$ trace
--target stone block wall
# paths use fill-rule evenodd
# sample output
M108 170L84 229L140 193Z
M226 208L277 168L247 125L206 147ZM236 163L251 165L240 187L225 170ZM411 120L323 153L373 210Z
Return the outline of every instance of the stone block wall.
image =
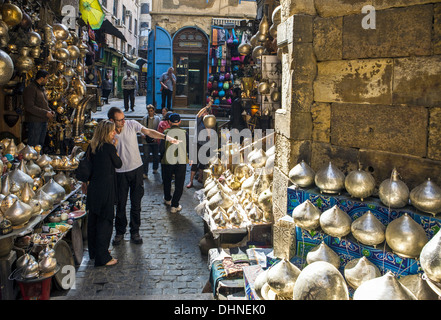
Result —
M441 187L441 0L281 0L282 10L282 22L278 28L278 45L282 50L282 108L276 112L277 151L275 176L279 180L274 186L273 194L280 194L274 200L275 221L286 213L285 187L291 184L288 178L289 169L304 159L316 171L331 161L346 173L359 167L371 172L379 185L385 179L389 178L392 170L395 166L410 189L430 178ZM368 4L375 9L375 29L364 29L362 22L373 10L363 13L362 8Z
M149 12L152 18L151 22L152 26L159 26L164 28L172 35L180 29L184 27L195 26L201 29L210 35L212 22L212 18L235 19L248 19L253 20L256 16L257 6L256 2L250 1L224 0L188 0L184 1L174 0L152 0L152 10Z

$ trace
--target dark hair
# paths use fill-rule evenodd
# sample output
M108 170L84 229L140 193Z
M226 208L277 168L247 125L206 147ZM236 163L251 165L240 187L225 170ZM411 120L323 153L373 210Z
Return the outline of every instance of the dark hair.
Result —
M170 117L170 115L174 112L168 111L164 117L163 120L167 120L168 121Z
M108 112L107 115L109 120L110 119L114 119L114 115L117 113L123 113L122 110L117 107L111 107Z
M39 70L38 70L35 76L35 80L37 80L41 78L45 78L48 74L49 76L49 72L45 70L41 70L43 69Z
M172 113L169 117L168 121L169 120L172 123L177 123L181 121L181 118L179 114L177 113Z
M233 92L237 97L241 97L241 88L239 87L235 87L233 90Z

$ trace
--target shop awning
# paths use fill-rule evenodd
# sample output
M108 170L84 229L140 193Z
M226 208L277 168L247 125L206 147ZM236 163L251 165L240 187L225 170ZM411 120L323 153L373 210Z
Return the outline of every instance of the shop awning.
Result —
M122 65L129 68L134 69L132 70L138 71L140 70L140 66L138 65L139 64L133 63L127 59L128 58L123 57Z
M109 20L105 19L102 24L99 30L104 33L116 36L122 40L127 42L126 38L125 37L122 32L117 29Z
M135 63L136 63L141 69L143 65L147 63L147 60L146 60L142 58L138 58Z

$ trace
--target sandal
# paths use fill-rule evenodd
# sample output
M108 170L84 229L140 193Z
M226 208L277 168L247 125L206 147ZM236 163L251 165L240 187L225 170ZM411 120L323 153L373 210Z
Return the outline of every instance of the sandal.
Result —
M109 261L109 262L104 265L107 266L113 266L117 264L118 262L118 260L113 258Z
M186 187L188 188L192 188L193 187L193 183L190 182Z

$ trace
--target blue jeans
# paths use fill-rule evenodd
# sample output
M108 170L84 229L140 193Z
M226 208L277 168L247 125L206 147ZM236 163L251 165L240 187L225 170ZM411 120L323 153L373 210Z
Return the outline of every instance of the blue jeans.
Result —
M143 144L143 155L142 157L144 170L144 174L148 174L149 164L149 156L151 152L153 159L153 170L158 170L159 164L159 145L155 142L153 143Z
M39 145L43 147L44 145L47 129L47 123L45 122L29 122L27 123L28 129L28 145L33 146Z

